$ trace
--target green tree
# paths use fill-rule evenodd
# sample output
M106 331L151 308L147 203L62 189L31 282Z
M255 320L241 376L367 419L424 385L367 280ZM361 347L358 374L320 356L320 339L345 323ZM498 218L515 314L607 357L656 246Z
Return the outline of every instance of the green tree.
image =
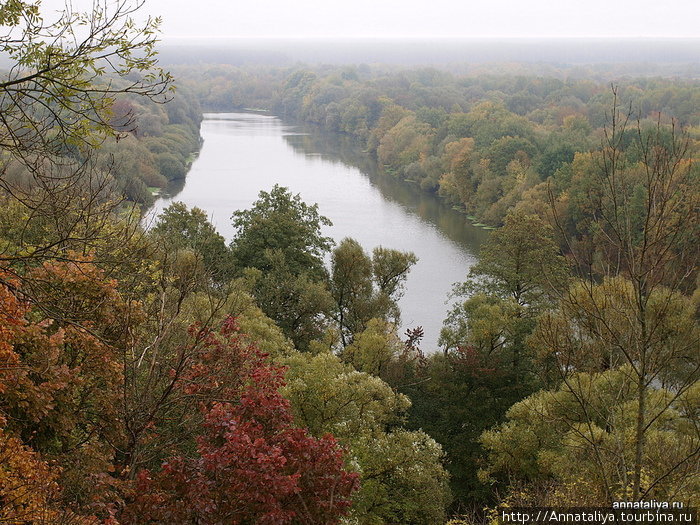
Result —
M255 276L251 290L258 304L266 314L278 323L285 333L301 349L305 349L310 340L322 334L324 327L321 320L330 307L330 299L326 290L327 271L322 257L330 250L332 239L321 234L321 227L331 225L330 220L318 213L318 206L305 204L299 195L292 195L288 189L275 185L271 192L261 191L258 199L250 209L234 212L233 222L237 232L230 246L239 270L247 268L257 271L249 274Z
M422 431L409 431L399 426L410 403L407 397L394 391L390 386L378 377L358 371L328 351L315 354L297 352L284 361L289 367L287 374L287 384L281 391L291 402L296 421L318 437L330 431L349 451L349 460L360 473L360 489L354 498L351 514L358 522L370 524L395 523L425 525L444 522L444 509L450 500L447 484L447 474L441 464L442 450L434 440Z
M401 252L397 250L378 247L373 249L372 260L372 268L373 278L379 293L383 301L390 301L395 304L397 300L401 298L403 294L403 285L412 266L418 262L417 257L411 252ZM396 320L399 317L396 311L391 313ZM389 310L394 309L391 306Z
M409 367L404 375L390 384L411 398L412 404L408 411L407 427L414 429L422 429L441 445L445 453L444 465L450 475L450 485L454 498L450 509L453 513L481 515L484 505L492 503L494 495L491 486L478 478L478 471L486 456L485 450L479 440L480 435L486 430L503 421L508 408L532 392L532 385L516 378L518 371L513 371L508 362L497 354L490 356L473 347L451 349L446 353L435 353Z
M567 278L566 263L554 241L552 228L545 224L539 217L516 211L507 216L503 227L493 232L481 250L479 262L470 269L470 279L455 288L456 295L468 297L452 307L441 333L441 344L447 348L472 346L489 356L495 352L503 356L508 355L514 369L529 368L523 355L526 351L524 344L526 338L533 328L535 319L556 295L556 290L564 286Z
M428 153L434 131L430 125L417 121L415 116L411 114L402 119L382 137L377 150L377 156L380 163L391 173L400 173L408 165L419 160L421 156Z
M508 409L507 422L483 434L481 440L488 452L489 462L481 476L509 479L515 488L506 500L515 505L609 505L613 501L628 500L633 497L637 398L636 375L629 365L597 373L579 372L572 374L558 389L540 391ZM697 426L698 382L680 395L672 390L649 386L646 390L648 406L654 414L644 432L649 446L644 448L644 465L640 495L644 500L679 501L689 506L697 505L700 488L699 463L700 437Z
M553 238L553 231L539 217L516 211L507 216L503 227L493 232L481 250L479 262L471 268L469 279L454 290L463 298L452 307L441 331L440 342L445 348L444 356L429 358L426 369L416 369L414 380L405 380L405 384L416 385L403 389L417 401L411 412L411 423L430 432L444 446L449 458L454 488L461 511L475 512L476 500L485 504L489 499L488 485L476 479L478 464L483 461L484 451L477 441L481 432L502 421L509 406L533 392L539 384L530 350L525 343L535 326L537 317L556 296L555 290L566 279L566 265Z
M291 339L295 347L302 350L307 349L312 340L322 337L328 323L327 318L332 307L333 301L326 287L325 281L315 280L307 273L296 275L291 271L281 250L267 250L267 256L270 266L266 273L256 269L248 269L246 276L250 283L250 289L258 304L265 314L275 321L287 337Z
M330 291L335 301L333 316L338 325L343 346L350 344L355 336L366 329L370 320L374 318L384 319L398 325L400 318L400 312L397 303L403 293L403 285L411 268L418 260L413 253L378 247L373 250L371 259L355 239L345 238L333 252L331 259Z
M170 252L187 249L192 250L200 256L205 267L217 280L222 281L229 279L233 276L233 268L232 257L223 238L209 221L204 211L196 207L188 210L184 203L176 202L167 207L158 217L152 231L167 247Z
M444 147L444 153L443 157L444 171L439 181L440 188L439 189L440 195L463 205L468 205L473 195L475 188L474 174L471 165L474 154L474 141L471 137L458 140L447 143Z
M567 274L565 262L555 241L553 229L544 222L541 218L518 211L513 211L505 218L503 227L493 232L481 250L478 263L471 268L469 288L480 291L503 298L512 298L519 306L542 307L551 296L553 291L565 285Z
M555 387L538 393L512 408L507 423L482 438L491 452L491 470L519 481L511 495L524 492L530 503L606 504L615 500L678 499L692 504L697 493L697 474L700 449L697 428L697 386L700 372L697 306L684 294L692 290L697 272L698 247L691 239L698 235L697 176L690 165L688 143L674 128L658 121L654 129L646 129L639 120L634 131L627 129L630 115L619 112L614 89L612 119L605 132L601 150L587 156L576 155L572 164L576 192L570 192L577 211L575 227L558 220L579 277L561 297L556 307L542 314L528 343L542 361L541 370L554 377Z
M318 205L308 205L302 201L300 195L292 195L287 188L275 185L270 192L260 191L258 199L249 210L235 211L232 218L236 232L231 245L238 267L243 268L249 267L256 268L264 272L271 269L270 254L276 250L282 251L289 270L295 275L307 274L317 279L322 279L327 274L322 259L330 249L333 242L331 238L322 235L321 228L332 224L330 220L318 213Z
M440 343L446 350L469 347L488 357L500 357L511 363L511 368L518 369L522 372L530 367L521 370L525 339L534 327L534 317L529 315L525 309L509 298L502 298L480 292L453 306L444 322L440 337Z
M392 365L405 350L405 345L397 336L395 326L381 319L374 318L369 321L365 330L357 334L352 343L344 348L341 355L343 360L351 364L359 371L381 377L386 380L387 376L391 371Z
M683 482L676 477L679 473L697 470L700 451L700 434L683 432L672 438L681 441L668 451L668 460L655 456L654 446L665 423L678 417L683 412L700 376L700 361L697 350L700 343L700 332L691 301L677 292L658 286L647 299L641 319L634 284L630 281L618 276L592 286L583 281L574 284L557 309L542 316L530 342L549 369L553 363L561 385L559 389L567 398L570 412L562 411L558 417L564 431L577 433L579 441L584 440L591 456L590 475L598 478L596 490L607 500L661 498L677 490L684 495ZM595 398L586 385L591 383L604 385L611 377L621 383L606 392L605 404ZM618 432L626 437L617 449L609 441L597 439L593 430L611 438ZM624 410L625 417L621 418L618 410ZM640 418L644 426L638 428Z
M697 323L680 333L675 332L679 307L678 292L692 292L698 269L700 250L696 241L700 224L700 194L697 182L698 172L692 168L688 139L671 123L665 126L659 118L653 128L647 130L639 120L634 130L629 130L630 113L620 112L614 88L611 120L605 132L601 150L593 156L595 163L587 173L591 188L582 198L587 212L577 226L578 234L566 236L568 245L582 280L563 299L562 308L566 310L573 303L576 315L582 317L583 324L572 318L589 340L604 349L613 350L618 359L611 357L602 367L628 365L635 376L636 394L634 438L631 445L634 449L629 485L625 487L633 500L644 498L649 427L665 412L655 412L649 404L650 387L673 371L675 382L672 389L679 397L697 380L700 364L697 359L698 336ZM554 354L559 374L564 378L572 369L569 364L577 338L566 344L555 337L547 337L556 347ZM679 370L677 363L685 358L686 366Z
M352 239L346 238L333 250L331 261L331 273L330 288L335 304L334 316L339 328L341 339L344 346L350 343L353 334L362 331L363 323L373 317L373 288L371 280L372 272L371 260L358 242Z

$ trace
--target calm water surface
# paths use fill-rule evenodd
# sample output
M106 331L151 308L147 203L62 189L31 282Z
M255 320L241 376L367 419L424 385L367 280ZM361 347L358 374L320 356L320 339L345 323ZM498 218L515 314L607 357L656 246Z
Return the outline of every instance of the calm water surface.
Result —
M269 191L276 183L287 187L309 204L318 203L320 213L331 219L334 225L323 230L338 242L345 237L352 237L359 241L368 253L377 246L415 252L419 259L409 275L404 296L401 301L403 329L422 325L426 334L422 346L427 353L436 350L441 325L449 307L446 302L453 283L464 280L487 233L470 225L463 215L410 184L379 175L371 160L349 138L290 125L272 116L240 113L206 114L201 129L203 146L186 179L173 187L153 205L156 214L174 201L182 201L190 207L196 206L206 211L220 233L229 240L235 235L230 218L234 210L250 208L261 190Z

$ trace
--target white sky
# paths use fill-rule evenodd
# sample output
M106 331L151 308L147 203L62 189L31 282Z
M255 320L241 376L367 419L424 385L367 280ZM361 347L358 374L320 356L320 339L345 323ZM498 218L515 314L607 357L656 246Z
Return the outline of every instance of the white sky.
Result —
M143 11L163 18L163 37L280 37L513 37L700 37L700 0L193 0L145 0ZM61 0L42 0L46 9L58 9L65 3ZM75 6L85 5L89 0L72 0Z

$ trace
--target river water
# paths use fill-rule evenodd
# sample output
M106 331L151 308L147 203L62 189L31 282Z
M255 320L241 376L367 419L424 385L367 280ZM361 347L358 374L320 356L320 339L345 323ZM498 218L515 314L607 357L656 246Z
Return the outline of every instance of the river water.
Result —
M186 179L169 188L152 208L156 214L175 200L205 210L220 233L230 241L235 232L230 219L234 210L250 208L261 190L269 191L276 183L287 187L309 204L318 203L319 211L334 223L322 232L338 242L345 237L355 238L369 254L377 246L415 252L419 260L410 273L400 305L402 312L402 331L420 325L426 333L421 347L428 353L436 351L440 329L449 307L446 302L453 283L464 280L487 233L469 224L465 216L410 183L379 175L371 159L347 137L288 124L273 116L245 113L206 114L201 127L203 146Z

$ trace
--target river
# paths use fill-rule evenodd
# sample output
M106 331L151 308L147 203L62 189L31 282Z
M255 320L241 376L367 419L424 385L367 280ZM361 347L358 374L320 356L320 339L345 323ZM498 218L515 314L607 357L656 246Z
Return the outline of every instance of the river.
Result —
M476 259L477 249L489 233L469 224L464 215L409 183L380 175L372 161L355 143L346 137L288 124L273 116L247 113L206 114L201 127L203 146L186 179L170 187L155 203L153 209L156 214L175 200L205 210L220 233L230 241L235 232L230 219L233 211L250 207L261 190L269 191L276 183L286 187L310 204L317 203L321 214L326 216L334 223L322 232L338 242L345 237L355 238L370 255L375 245L414 252L419 260L410 273L400 305L402 312L402 330L422 325L425 334L421 347L428 353L436 350L440 329L449 307L446 302L453 283L463 281Z

